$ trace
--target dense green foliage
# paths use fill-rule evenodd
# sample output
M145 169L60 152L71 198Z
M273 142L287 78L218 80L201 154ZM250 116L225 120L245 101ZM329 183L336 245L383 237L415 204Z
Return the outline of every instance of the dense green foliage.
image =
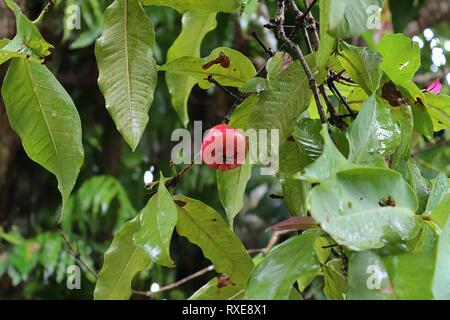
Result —
M447 84L440 93L425 88L440 75L423 84L416 77L429 71L430 55L406 34L389 32L403 30L411 18L398 15L401 5L417 12L425 1L410 3L376 0L320 0L311 7L311 15L298 13L308 9L308 1L208 0L168 0L60 1L32 22L13 0L4 0L16 18L16 36L0 41L0 64L9 64L1 89L9 124L19 138L28 157L54 175L63 201L42 203L30 227L15 221L0 228L0 276L26 288L19 297L53 297L58 295L100 299L128 299L132 296L203 299L450 299L450 195L449 178L450 98ZM279 145L279 171L274 176L261 176L258 169L266 165L264 161L217 173L202 165L176 166L170 162L170 131L190 126L197 117L189 108L190 98L208 100L205 113L213 114L219 99L225 100L228 109L206 125L225 121L237 129L278 129L279 141L269 140L271 146ZM93 57L99 73L98 86L86 94L75 87L73 100L53 73L49 57L53 49L41 32L54 10L70 9L72 5L82 6L82 31L71 30L66 24L61 33L70 50L65 55L77 57L77 51ZM205 266L205 259L211 262L216 273L205 285L173 292L148 287L152 283L170 283ZM98 158L106 153L106 134L122 137L127 147L120 151L121 171L98 169ZM77 103L84 101L90 107L100 91L114 126L106 128ZM66 292L67 267L78 263L83 271L83 291ZM270 234L249 230L263 218L266 227L285 219L269 242ZM250 27L265 35L262 42L278 43L278 51L262 47L248 36ZM157 178L144 186L141 177L150 164L158 167ZM55 284L55 289L41 288L42 279ZM450 30L447 25L441 43L449 43ZM254 19L265 15L267 26ZM183 264L195 264L187 271L180 269ZM381 13L382 29L376 21ZM153 150L163 149L158 158ZM231 96L217 97L217 91Z

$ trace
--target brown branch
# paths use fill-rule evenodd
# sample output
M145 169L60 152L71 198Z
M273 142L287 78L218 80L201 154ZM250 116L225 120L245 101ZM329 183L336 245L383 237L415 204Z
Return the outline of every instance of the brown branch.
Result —
M155 295L158 294L174 289L184 284L205 274L209 272L214 270L214 267L215 266L211 265L198 271L193 274L192 274L173 283L160 288L158 291L143 291L133 290L133 294L143 296L150 298Z
M278 33L281 42L286 44L292 49L293 49L299 60L305 72L309 82L309 86L313 93L316 103L320 118L322 123L326 123L327 121L320 97L319 93L319 89L315 79L309 66L299 46L296 44L289 38L286 35L284 27L286 7L285 4L285 0L279 0L278 12L277 16L274 20L275 24L277 25Z
M60 229L60 233L63 240L68 250L75 259L89 272L96 278L98 278L98 273L87 264L82 257L80 253L71 243L67 235L61 230Z
M257 33L253 31L252 34L252 35L256 40L265 52L271 57L275 56L274 55L273 51L264 44L262 40L258 37Z
M54 0L49 0L47 4L43 9L39 15L33 22L33 24L39 24L42 20L44 17L56 3L56 1Z
M223 86L216 80L214 78L211 74L207 78L208 82L212 83L213 84L224 91L225 92L238 102L241 103L243 100L243 98L237 95L227 88Z
M155 295L174 289L180 286L209 272L214 270L214 266L211 265L198 271L190 275L175 282L162 287L157 291L144 291L132 290L133 294L143 296L150 298ZM279 231L274 232L270 239L265 248L251 249L246 250L249 254L256 253L263 253L266 257L271 250L278 242L281 236L293 232L292 230L285 230Z

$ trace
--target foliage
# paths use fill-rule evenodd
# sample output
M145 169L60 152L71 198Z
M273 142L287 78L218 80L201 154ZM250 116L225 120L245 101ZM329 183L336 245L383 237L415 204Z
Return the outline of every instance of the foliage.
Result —
M15 285L27 282L33 270L42 270L43 278L63 282L67 267L84 258L88 268L99 268L99 273L86 274L94 299L130 299L150 279L165 281L175 274L164 268L176 268L183 251L174 248L183 237L191 243L186 250L200 249L203 258L210 261L217 275L195 291L190 299L299 299L305 297L336 299L449 299L450 235L449 151L450 95L423 91L414 77L425 68L419 45L401 32L394 34L371 27L379 12L389 11L388 0L334 0L314 2L311 16L302 16L293 0L280 0L278 5L268 5L275 17L267 26L265 42L277 35L278 51L266 48L245 50L220 37L212 39L212 34L223 32L225 19L242 24L265 3L249 0L139 0L89 1L90 12L82 23L89 25L69 46L73 49L94 50L99 73L98 86L112 121L129 148L121 152L127 171L117 178L87 169L96 148L102 148L95 135L85 128L72 98L45 62L53 49L41 32L42 20L31 21L13 0L5 0L17 20L17 35L0 41L0 64L10 62L1 90L10 126L17 133L28 157L56 176L62 199L59 233L53 216L52 227L33 230L38 235L22 234L19 229L0 230L0 238L9 245L0 254L0 276L6 273ZM142 151L162 126L169 130L190 125L189 98L199 93L211 98L203 90L209 93L221 91L235 99L224 121L239 129L278 130L280 141L270 140L270 146L279 146L279 173L263 178L255 172L268 163L246 164L224 173L189 164L181 170L166 158L161 160L159 180L147 184L150 200L144 194L143 186L128 178L141 163ZM264 206L270 224L292 215L309 220L308 228L294 227L300 233L275 246L269 243L267 252L252 259L239 228L240 212L248 210L250 194L261 186L268 190L276 182L279 203L285 205L284 217L277 216L275 205ZM160 25L177 16L181 22L176 39L161 36ZM292 34L284 29L285 19L297 24ZM255 68L258 54L267 54L271 57ZM68 29L63 30L63 42L77 36ZM168 133L160 139L162 149L170 145ZM396 30L406 22L392 17ZM162 292L144 291L146 298ZM297 39L295 31L311 35ZM202 196L196 192L202 184L206 185ZM200 200L205 193L215 199ZM101 263L90 257L103 255ZM174 110L165 110L168 100ZM74 240L78 253L69 245ZM315 28L318 18L321 31Z

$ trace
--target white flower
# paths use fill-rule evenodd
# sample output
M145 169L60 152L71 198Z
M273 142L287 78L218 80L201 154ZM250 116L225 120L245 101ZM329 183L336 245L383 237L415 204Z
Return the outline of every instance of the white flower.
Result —
M149 184L153 183L154 177L153 173L154 171L154 167L152 166L149 170L145 172L144 177L144 181L145 185L151 185Z

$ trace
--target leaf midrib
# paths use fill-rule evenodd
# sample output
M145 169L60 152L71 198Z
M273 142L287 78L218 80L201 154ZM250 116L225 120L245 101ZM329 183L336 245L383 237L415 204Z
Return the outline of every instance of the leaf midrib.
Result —
M128 39L128 1L124 1L124 46L126 75L127 87L128 104L130 113L129 118L130 123L132 132L133 146L137 145L136 144L136 136L134 122L134 114L133 105L131 97L131 88L130 71L130 67L128 47L129 40Z
M48 132L51 139L52 143L55 153L58 165L59 170L59 174L58 175L61 181L61 186L62 190L61 190L64 194L64 179L62 165L57 146L52 132L50 129L50 127L44 111L42 107L41 102L35 88L35 83L31 73L29 69L29 66L27 61L22 61L24 64L26 72L31 84L32 92L36 100L40 110L46 126Z

